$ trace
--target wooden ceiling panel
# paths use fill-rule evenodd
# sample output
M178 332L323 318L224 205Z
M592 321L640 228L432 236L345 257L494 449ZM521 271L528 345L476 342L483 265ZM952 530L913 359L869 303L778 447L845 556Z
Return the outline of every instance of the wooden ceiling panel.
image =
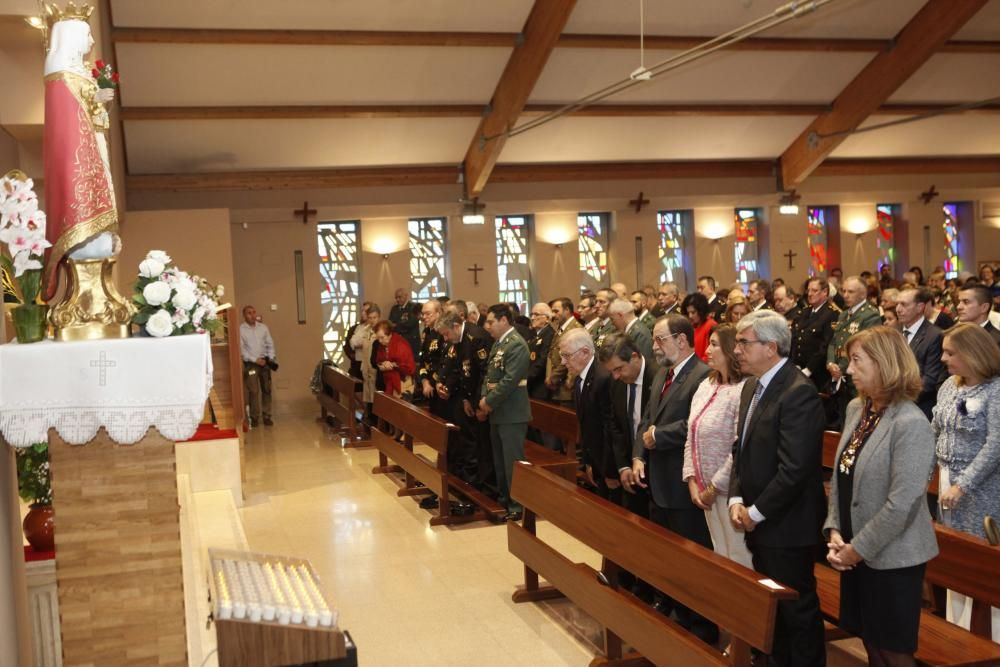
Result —
M716 53L633 88L607 101L612 102L770 102L829 103L843 88L874 56L870 53L796 53L731 51ZM530 99L532 103L568 102L584 96L624 78L639 65L638 52L562 48L554 51ZM646 54L647 67L677 53L669 51L651 51Z
M923 0L838 0L812 13L761 35L769 37L814 37L891 38L923 4ZM645 3L646 34L718 35L767 15L788 0L670 0ZM607 0L580 0L566 28L567 33L637 34L639 23L639 0L611 2Z
M409 119L349 119L262 121L181 121L125 122L125 132L129 166L132 174L236 171L270 169L308 169L333 167L420 164L454 164L456 171L478 121L474 118Z
M206 2L202 0L176 0L152 2L148 0L111 0L115 26L142 27L331 30L497 31L518 32L532 6L532 0L320 0L242 0L238 2Z
M475 103L486 104L511 50L507 48L429 47L335 47L228 45L182 45L118 43L117 50L122 80L122 99L124 106L186 106L294 104Z
M808 117L700 117L631 118L625 121L613 118L569 117L554 121L532 131L508 140L500 159L500 163L525 163L654 160L772 159L811 121Z
M992 0L977 13L975 17L956 33L955 39L968 40L980 40L995 41L1000 40L1000 0Z
M1000 155L1000 119L994 115L981 114L967 114L962 116L944 116L849 136L830 156L836 158L846 158L935 155L944 156L977 155ZM893 121L894 116L877 116L868 120L862 127Z
M923 102L971 102L1000 96L1000 54L970 54L938 53L932 57L889 98L890 103Z

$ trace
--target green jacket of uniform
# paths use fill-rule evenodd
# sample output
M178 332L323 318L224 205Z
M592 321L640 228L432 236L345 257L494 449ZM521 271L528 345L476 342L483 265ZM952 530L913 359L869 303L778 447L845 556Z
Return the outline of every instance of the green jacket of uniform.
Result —
M647 309L639 319L642 324L646 326L651 335L657 318Z
M516 331L511 330L500 340L494 343L487 362L486 378L482 388L482 394L491 410L489 417L492 424L526 423L532 420L527 385L527 378L530 362L530 354L527 344Z
M853 314L849 308L840 312L832 338L827 350L827 363L836 363L840 368L842 373L846 373L849 362L846 350L846 344L850 337L862 330L882 324L881 316L878 309L867 301Z
M596 325L592 333L593 338L598 355L600 349L609 337L619 332L608 317L603 323Z

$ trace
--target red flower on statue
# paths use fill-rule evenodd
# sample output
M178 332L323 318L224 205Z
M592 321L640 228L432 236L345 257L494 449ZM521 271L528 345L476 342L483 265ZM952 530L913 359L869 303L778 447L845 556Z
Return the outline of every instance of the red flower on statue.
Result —
M100 73L98 69L94 68L96 69L92 69L92 77L96 79L100 77Z
M105 64L102 59L98 59L95 64L97 69L101 70L105 69Z
M98 87L102 89L111 88L117 88L119 81L119 74L113 70L110 64L105 63L102 59L95 62L95 67L92 71L92 75L96 81Z
M111 79L114 83L118 83L120 79L119 74L118 72L113 72L111 76Z

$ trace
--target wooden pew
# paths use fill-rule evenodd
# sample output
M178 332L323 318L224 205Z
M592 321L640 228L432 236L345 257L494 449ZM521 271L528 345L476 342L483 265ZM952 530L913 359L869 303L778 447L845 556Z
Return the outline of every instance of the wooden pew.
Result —
M364 414L366 407L358 395L363 381L353 377L333 365L324 365L321 370L321 379L322 389L317 396L321 409L321 418L325 421L329 412L340 425L340 432L345 438L344 447L355 447L368 446L372 444L365 439L365 428L358 422L357 413Z
M526 459L533 464L540 466L572 482L577 479L577 470L576 447L578 439L579 423L575 412L553 403L531 399L532 420L529 425L541 431L549 433L561 440L566 454L559 453L531 440L525 440L524 449Z
M430 519L430 525L448 525L488 519L500 521L507 512L503 507L448 471L447 454L449 432L457 431L458 427L402 400L377 392L374 401L373 409L380 422L371 432L372 443L379 451L379 465L373 468L372 473L388 475L401 486L397 494L401 496L417 496L433 493L438 496L438 513ZM478 507L471 515L451 515L449 499L452 493L466 499ZM425 444L436 452L436 462L413 450L414 442ZM401 430L405 434L403 443L395 441L389 425ZM390 473L403 473L402 479L398 479ZM424 485L418 486L417 481Z
M836 465L835 460L837 450L841 436L841 432L833 431L824 431L822 463L823 467L827 470L832 471ZM928 485L927 494L937 497L939 485L939 473L936 464Z
M943 589L949 589L973 598L973 604L970 630L974 634L987 639L991 639L991 607L1000 607L1000 549L977 537L936 523L935 528L940 554L928 563L924 579L940 589L942 594L937 596L939 609L944 609Z
M771 652L778 601L797 598L797 592L777 584L765 585L760 575L531 464L516 463L513 476L512 496L525 507L524 525L508 522L508 550L525 563L526 588L514 592L515 603L554 597L559 590L605 627L605 658L590 663L623 665L638 662L639 654L621 655L624 641L657 665L751 665L750 648ZM622 567L715 623L732 636L732 650L729 659L617 586L617 573ZM536 514L603 555L604 565L599 573L587 565L570 561L535 535ZM554 586L543 589L537 586L539 574Z

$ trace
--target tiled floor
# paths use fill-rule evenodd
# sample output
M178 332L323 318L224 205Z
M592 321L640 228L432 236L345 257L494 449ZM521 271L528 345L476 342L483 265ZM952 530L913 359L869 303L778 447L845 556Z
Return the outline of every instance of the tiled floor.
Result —
M342 449L332 432L318 421L314 404L305 404L297 412L278 415L275 427L255 429L246 437L246 504L239 512L252 550L305 557L312 561L341 615L340 624L356 638L361 665L463 665L488 666L585 665L598 653L599 628L570 602L514 605L510 595L523 576L521 563L507 552L505 528L480 522L456 528L428 526L429 512L420 509L413 499L396 497L396 487L388 478L370 473L378 458L373 449ZM600 566L599 556L543 521L538 533L572 559ZM833 657L830 665L855 664Z

